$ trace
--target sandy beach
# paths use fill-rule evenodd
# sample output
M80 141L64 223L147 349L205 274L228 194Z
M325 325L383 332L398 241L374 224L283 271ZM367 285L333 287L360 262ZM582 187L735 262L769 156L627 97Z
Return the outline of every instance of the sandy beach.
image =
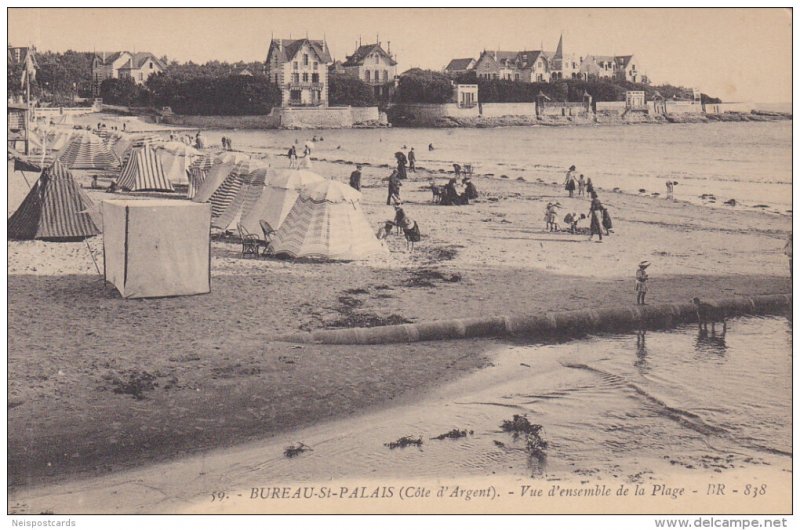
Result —
M588 213L589 199L567 197L561 186L499 177L474 177L481 198L466 207L433 205L428 183L431 176L444 185L444 175L419 171L403 183L401 194L406 212L419 223L423 237L412 253L401 235L388 237L391 258L373 262L315 263L240 258L241 244L227 237L212 242L212 293L182 298L124 300L97 274L90 252L102 272L102 236L78 243L8 242L9 340L8 474L12 495L31 487L97 476L272 437L284 437L298 429L410 402L491 362L491 352L503 344L497 339L376 346L296 345L272 342L269 338L298 331L479 316L510 315L634 304L634 273L640 260L651 261L649 304L684 302L695 296L708 298L792 292L784 246L792 217L739 208L714 209L647 196L626 195L599 188L597 193L614 218L614 232L600 243L588 241L588 236L545 232L543 216L547 202L561 202L560 219L568 212ZM387 168L364 167L362 205L375 230L395 212L385 204ZM352 164L315 161L311 170L346 183ZM9 176L9 215L28 188L18 172ZM287 166L285 157L274 156L273 167ZM90 190L97 204L109 195Z

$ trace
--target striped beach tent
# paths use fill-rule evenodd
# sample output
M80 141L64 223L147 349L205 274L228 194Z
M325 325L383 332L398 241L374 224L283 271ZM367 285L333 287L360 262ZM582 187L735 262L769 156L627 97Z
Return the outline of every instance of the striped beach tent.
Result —
M209 154L202 154L193 160L189 168L189 185L187 195L189 199L194 199L199 189L205 180L208 172L213 165L213 157Z
M360 205L361 193L342 183L328 179L302 190L291 210L273 238L272 245L274 252L296 258L302 257L320 259L345 260L360 260L375 256L384 256L390 253L383 242L377 239Z
M61 153L58 158L63 165L70 169L112 170L120 167L120 163L118 157L108 148L100 137L88 131L73 134Z
M266 188L265 184L267 176L267 168L259 168L249 173L237 175L240 183L238 190L232 199L217 217L213 217L214 205L214 197L212 197L212 226L225 230L234 229L246 213L251 211L258 200L262 195ZM260 225L257 226L252 233L260 233ZM224 189L224 184L220 189Z
M249 155L233 152L223 152L215 155L212 159L212 166L207 172L204 181L196 193L192 200L196 202L208 202L212 196L223 183L233 170L235 166L239 163L249 159Z
M8 236L12 239L23 239L74 240L98 235L100 230L92 218L93 203L86 193L75 182L71 174L57 159L52 165L45 169L17 210L8 220Z
M270 177L264 192L253 206L242 218L242 223L249 231L258 233L260 229L259 221L263 219L275 230L279 229L284 220L294 205L301 191L309 186L323 182L325 179L319 175L308 170L296 169L280 169L271 171Z
M244 185L251 180L250 175L259 170L266 170L266 162L261 160L248 158L240 162L233 167L223 182L209 199L212 205L212 226L225 229L228 227L229 221L223 226L214 221L221 217L225 217L222 222L226 219L231 219L233 215L238 214L243 202L241 194Z
M152 190L159 191L175 191L165 174L162 165L155 152L149 145L133 148L127 163L123 169L117 182L117 186L122 189L132 191Z
M164 141L163 136L157 133L121 133L121 135L115 138L111 148L121 161L123 166L127 163L127 159L130 155L131 150L136 147L147 145L154 146Z

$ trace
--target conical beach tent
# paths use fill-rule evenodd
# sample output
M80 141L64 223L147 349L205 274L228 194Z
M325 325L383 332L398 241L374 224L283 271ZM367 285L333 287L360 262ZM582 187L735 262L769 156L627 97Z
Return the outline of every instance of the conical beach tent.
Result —
M240 197L243 185L251 180L249 176L257 170L266 169L266 163L260 160L248 158L234 166L218 189L213 193L209 200L212 205L212 226L220 228L226 229L230 223L231 219L238 213L243 204L243 198ZM221 217L225 217L222 222L226 224L221 225L213 221Z
M260 233L259 221L263 219L274 229L278 230L296 202L301 190L312 185L322 183L325 179L319 175L307 170L284 169L284 170L272 170L267 186L262 194L250 210L242 216L241 224L250 232Z
M175 191L165 175L160 161L151 147L146 145L134 148L117 182L119 188L131 191L153 190L160 191Z
M205 180L197 191L192 200L196 202L207 202L231 173L237 163L242 162L249 159L249 156L241 153L223 152L213 157L211 168L207 171Z
M341 260L358 260L390 254L387 247L376 238L360 205L360 193L346 185L336 181L326 180L302 191L294 205L275 235L272 244L275 254L284 254L295 258L302 257Z
M73 134L69 141L59 156L59 160L66 168L73 169L111 170L119 167L120 163L118 157L109 149L100 137L90 132L79 133Z
M175 141L170 141L157 145L157 155L161 158L164 170L167 177L173 184L189 184L189 180L188 175L191 164L193 158L199 156L200 152L196 149L183 143Z
M213 165L213 157L206 154L202 154L193 160L189 168L189 185L187 195L189 199L194 199L199 189L205 180L208 172Z
M45 169L20 206L8 221L8 237L14 239L50 239L57 240L87 238L101 233L91 216L94 204L81 188L75 183L71 174L59 161L54 161L52 165Z
M240 222L244 215L252 210L254 205L262 195L266 188L265 183L267 175L267 168L261 168L253 171L248 174L239 175L238 179L241 183L237 192L232 200L218 216L212 219L212 226L225 230L234 229ZM247 231L258 234L260 233L260 224L257 229ZM214 208L214 197L212 197L212 212Z

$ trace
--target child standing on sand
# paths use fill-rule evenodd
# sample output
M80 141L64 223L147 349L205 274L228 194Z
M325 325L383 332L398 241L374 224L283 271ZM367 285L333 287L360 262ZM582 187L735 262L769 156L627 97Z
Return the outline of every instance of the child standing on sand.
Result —
M635 291L637 294L637 305L645 305L645 298L647 291L647 281L649 278L646 272L646 268L651 264L647 261L640 262L638 270L636 272L636 278Z
M585 179L583 174L580 174L578 181L578 196L584 196L585 186L586 184Z

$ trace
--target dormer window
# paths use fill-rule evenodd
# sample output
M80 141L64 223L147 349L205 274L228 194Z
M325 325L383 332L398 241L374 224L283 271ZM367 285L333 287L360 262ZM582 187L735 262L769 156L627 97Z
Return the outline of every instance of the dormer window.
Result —
M294 61L293 64L293 70L298 70L299 68L298 62L296 61Z
M308 66L309 62L309 58L308 54L304 54L303 57L303 62L304 66Z

